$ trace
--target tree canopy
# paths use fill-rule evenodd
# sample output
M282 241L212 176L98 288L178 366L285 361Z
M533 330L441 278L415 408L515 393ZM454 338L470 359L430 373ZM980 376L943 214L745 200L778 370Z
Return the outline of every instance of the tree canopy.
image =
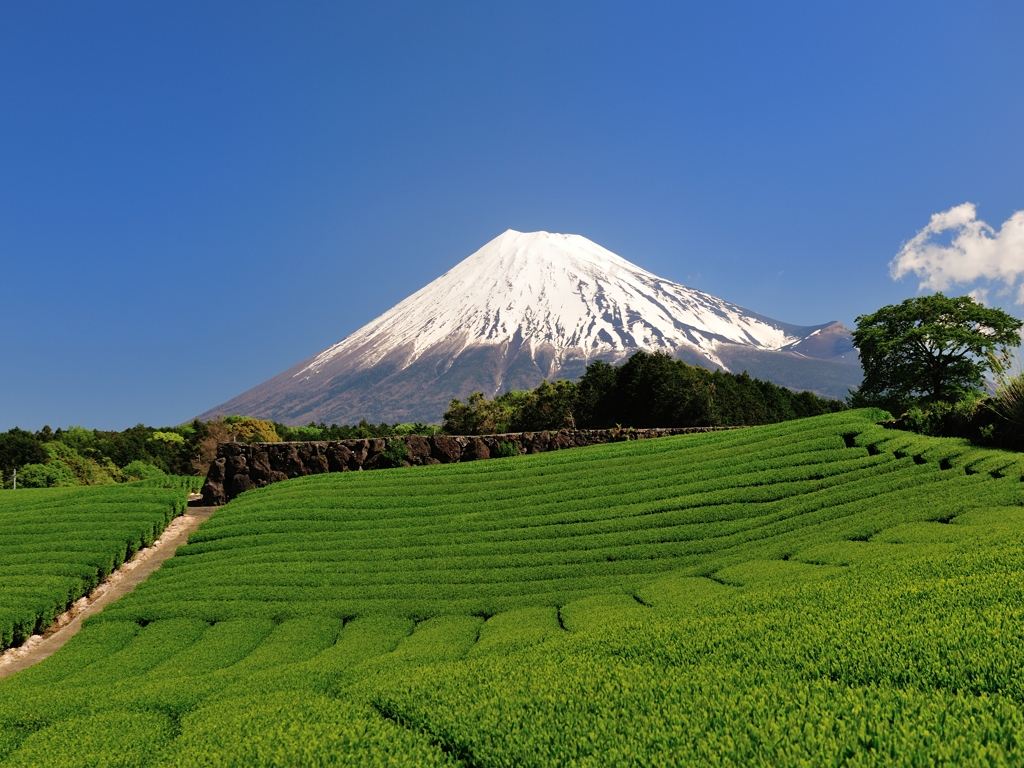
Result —
M950 297L937 293L932 295L912 298L856 318L857 327L853 334L853 343L859 352L864 374L863 384L851 397L851 403L856 406L876 405L898 413L917 403L952 402L981 387L985 373L991 367L990 355L1001 353L1020 344L1021 321L998 309L985 307L968 296Z
M666 354L637 351L619 368L598 360L589 364L583 377L576 383L568 381L545 382L532 391L509 391L489 401L481 392L472 393L464 402L453 400L444 416L443 430L451 434L479 434L569 428L610 428L618 425L635 428L765 424L836 411L846 407L842 402L820 398L809 391L797 393L747 375L716 371L689 365Z
M12 471L17 470L19 488L72 485L97 485L133 480L163 474L205 474L220 442L276 442L282 440L333 440L415 434L434 434L438 427L419 423L371 425L364 421L354 426L320 423L298 428L245 416L235 415L204 422L195 419L191 423L158 429L140 424L119 432L87 429L78 425L54 430L48 425L33 433L16 427L0 435L0 488L12 487Z

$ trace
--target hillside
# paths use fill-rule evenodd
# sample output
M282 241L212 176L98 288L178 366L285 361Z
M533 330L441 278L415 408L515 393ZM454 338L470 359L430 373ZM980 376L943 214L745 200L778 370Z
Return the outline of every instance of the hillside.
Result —
M862 377L849 330L837 322L799 327L768 318L698 290L656 276L582 236L543 232L521 233L509 229L443 275L331 347L201 415L203 420L238 413L293 425L314 422L357 423L362 417L372 421L438 423L448 402L479 390L490 396L512 389L531 389L546 380L579 378L588 363L599 358L614 365L638 350L668 353L694 364L740 372L831 397L844 398Z
M776 425L464 464L306 477L245 494L217 511L180 553L138 589L95 619L55 657L0 684L0 756L18 765L85 765L115 754L121 765L394 764L398 765L815 764L985 764L1020 761L1024 714L1024 488L1021 456L877 427L880 412L850 411Z

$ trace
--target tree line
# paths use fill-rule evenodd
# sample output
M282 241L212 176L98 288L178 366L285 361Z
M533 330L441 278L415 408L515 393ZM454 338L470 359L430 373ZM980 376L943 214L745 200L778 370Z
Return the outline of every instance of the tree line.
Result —
M532 391L509 391L490 400L477 391L464 401L452 400L444 416L443 431L452 434L474 434L550 430L565 428L597 429L620 426L632 428L760 425L834 412L849 407L840 401L820 397L810 392L795 392L767 381L751 378L746 372L738 374L692 366L663 353L637 352L618 368L599 360L590 363L580 381L545 382Z
M364 420L356 425L319 424L291 427L275 422L235 415L204 422L197 419L179 426L156 428L140 424L122 431L92 430L77 426L54 430L48 425L33 433L16 427L0 434L0 473L3 488L12 488L16 471L18 487L59 487L83 485L99 485L145 479L161 475L205 475L220 442L275 442L283 440L332 440L383 437L405 434L428 434L438 431L439 427L422 424L370 424Z

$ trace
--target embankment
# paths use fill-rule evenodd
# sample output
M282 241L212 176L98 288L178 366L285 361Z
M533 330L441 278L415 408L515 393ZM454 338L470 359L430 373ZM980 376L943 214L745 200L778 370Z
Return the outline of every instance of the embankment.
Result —
M650 439L666 436L734 429L739 427L691 427L666 429L627 429L571 430L512 433L479 436L419 435L341 441L257 443L223 443L218 446L216 460L211 464L202 492L203 505L221 505L245 491L288 479L313 474L454 463L552 451L629 440Z

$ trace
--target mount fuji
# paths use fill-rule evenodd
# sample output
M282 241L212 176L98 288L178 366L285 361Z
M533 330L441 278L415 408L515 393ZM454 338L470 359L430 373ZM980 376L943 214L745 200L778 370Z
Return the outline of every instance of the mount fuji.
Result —
M710 295L653 275L584 237L544 232L521 233L509 229L440 277L333 346L199 416L204 419L231 414L249 415L295 425L321 421L329 423L439 421L449 401L480 390L490 397L507 390L533 388L545 379L578 378L593 359L617 364L638 350L666 352L690 363L751 374L796 389L841 397L860 382L861 371L848 329L838 322L801 327L776 321Z

